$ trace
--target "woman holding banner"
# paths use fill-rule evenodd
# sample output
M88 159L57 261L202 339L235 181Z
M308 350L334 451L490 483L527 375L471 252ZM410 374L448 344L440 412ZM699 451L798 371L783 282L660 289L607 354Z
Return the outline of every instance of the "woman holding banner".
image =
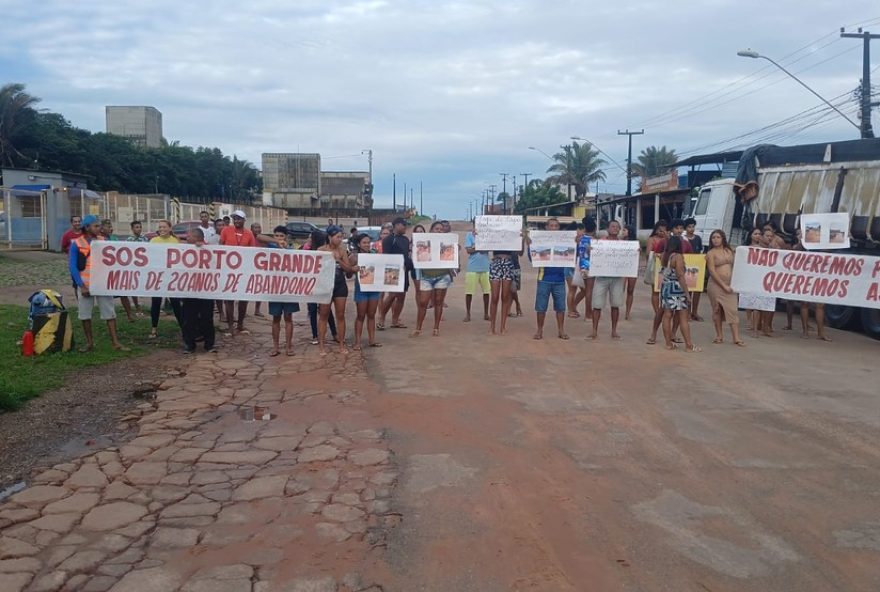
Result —
M361 343L364 324L366 320L368 336L368 346L376 348L383 345L376 342L376 314L383 292L366 292L361 290L360 283L360 266L358 266L358 254L370 254L374 251L369 234L361 233L355 237L356 252L350 255L349 263L359 271L355 275L355 288L354 301L356 305L357 313L354 332L354 343L353 348L356 352L361 350Z
M434 321L433 336L438 337L447 290L452 283L451 269L420 269L420 289L417 293L417 299L418 307L416 327L410 337L417 337L421 334L423 325L429 305L433 305L434 313ZM442 222L434 222L430 228L430 233L442 233L444 229Z
M318 332L319 347L322 356L327 354L325 347L325 339L331 306L335 309L337 332L340 353L347 353L345 342L345 310L348 293L348 288L346 277L356 271L358 267L351 265L344 244L343 230L339 227L335 225L328 227L326 231L329 243L318 248L317 250L331 253L336 263L335 280L331 303L319 305Z
M515 274L516 268L513 259L521 254L523 250L521 246L520 251L494 251L489 270L491 303L490 308L490 327L489 334L496 335L496 321L498 317L499 300L501 305L499 333L503 335L507 329L507 322L513 300L513 290L512 285L515 280Z
M171 223L167 220L159 220L157 228L157 235L150 240L150 243L175 244L179 243L177 237L171 232L172 228ZM149 336L152 340L158 337L158 332L157 332L163 299L162 297L153 297L151 301L151 330ZM168 298L174 314L179 326L181 325L181 304L180 299L174 298Z
M729 246L725 233L719 229L715 229L710 235L710 249L706 255L707 271L709 276L707 289L712 309L712 317L716 335L713 343L718 344L723 343L723 322L727 322L730 326L733 341L737 346L744 347L745 343L739 336L738 305L737 296L731 286L734 258L734 252Z
M675 349L676 345L673 341L673 315L679 319L679 326L686 345L686 352L693 353L702 351L692 343L689 325L689 304L691 296L685 280L686 268L683 254L682 239L676 235L666 240L666 246L662 259L660 300L663 312L662 327L667 349Z

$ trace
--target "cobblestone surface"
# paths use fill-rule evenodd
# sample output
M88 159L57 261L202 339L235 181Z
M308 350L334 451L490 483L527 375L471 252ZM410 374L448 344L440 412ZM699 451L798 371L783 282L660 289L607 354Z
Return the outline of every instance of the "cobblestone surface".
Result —
M269 358L263 330L250 337L227 343L222 354L195 356L184 375L170 377L162 383L155 402L142 405L137 438L119 448L110 448L39 471L29 482L29 487L0 504L0 589L4 592L72 591L95 592L271 592L283 590L350 592L382 588L358 572L383 552L385 534L399 519L389 504L397 470L379 427L364 422L361 393L353 387L363 375L363 359L357 355L320 357L311 351L292 357ZM265 406L272 419L248 421L242 418L242 410Z

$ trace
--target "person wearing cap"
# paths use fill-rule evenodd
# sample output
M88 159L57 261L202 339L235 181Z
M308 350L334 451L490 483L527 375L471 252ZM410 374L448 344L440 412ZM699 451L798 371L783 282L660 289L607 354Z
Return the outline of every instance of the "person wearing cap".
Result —
M222 229L220 240L221 245L237 247L256 247L257 243L253 233L245 227L246 216L243 210L235 210L232 215L232 224ZM236 328L234 313L236 301L229 300L225 302L226 320L228 324L227 336L231 336L235 332ZM237 302L238 319L237 328L238 333L250 334L244 327L244 319L246 315L248 300Z
M90 273L92 265L91 248L94 240L99 240L100 222L96 215L88 215L82 221L82 234L71 242L68 261L71 278L78 291L78 316L81 321L86 340L86 346L81 348L81 352L93 351L94 347L94 342L91 322L93 309L96 304L99 308L101 319L106 321L113 349L120 351L131 351L119 342L116 327L116 316L113 296L93 296L90 292Z
M377 329L385 330L385 321L388 311L392 312L391 328L407 328L400 321L400 316L404 307L406 296L409 286L409 274L414 268L411 256L410 241L406 234L407 221L403 218L398 216L392 223L392 234L383 240L382 249L383 254L399 254L403 256L404 260L405 273L404 292L390 292L381 305L380 317L381 321L377 323Z

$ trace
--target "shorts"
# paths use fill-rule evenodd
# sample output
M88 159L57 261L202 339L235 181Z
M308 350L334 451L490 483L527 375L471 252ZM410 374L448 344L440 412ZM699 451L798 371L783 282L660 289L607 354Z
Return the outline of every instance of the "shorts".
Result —
M592 294L592 309L599 310L604 308L610 296L610 306L613 308L620 308L624 306L625 298L625 278L621 277L596 277Z
M546 313L548 310L549 301L552 295L554 312L565 312L566 308L566 284L563 282L556 282L538 281L537 285L535 305L535 311L539 313Z
M380 301L382 294L381 292L366 292L361 290L359 283L355 283L354 302L357 303L375 301Z
M513 291L516 292L520 291L522 288L522 273L520 268L515 268L514 271Z
M270 302L268 305L268 310L271 317L279 317L283 315L293 314L300 311L300 304L293 302Z
M441 276L425 276L423 275L420 281L420 291L442 290L447 289L452 285L452 277L447 273Z
M566 280L571 280L574 276L574 268L564 268L564 276Z
M349 294L348 284L347 283L344 274L336 274L332 296L333 299L340 298L347 298Z
M113 296L84 296L81 289L78 291L78 318L81 320L91 320L94 306L98 306L101 320L112 320L116 318L116 314L114 300Z
M486 295L490 294L491 288L489 276L489 272L473 272L467 271L465 278L465 291L466 295L471 295L475 294L477 286L479 285L483 294Z
M489 277L490 281L513 281L514 277L515 267L510 257L499 257L495 256L490 263Z

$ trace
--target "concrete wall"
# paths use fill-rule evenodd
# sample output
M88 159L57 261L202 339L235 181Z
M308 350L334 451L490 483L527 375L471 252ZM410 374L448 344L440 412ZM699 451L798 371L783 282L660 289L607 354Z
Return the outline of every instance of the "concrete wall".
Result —
M150 147L160 147L162 137L162 115L156 108L147 106L106 106L105 111L107 133L130 138L140 145Z

